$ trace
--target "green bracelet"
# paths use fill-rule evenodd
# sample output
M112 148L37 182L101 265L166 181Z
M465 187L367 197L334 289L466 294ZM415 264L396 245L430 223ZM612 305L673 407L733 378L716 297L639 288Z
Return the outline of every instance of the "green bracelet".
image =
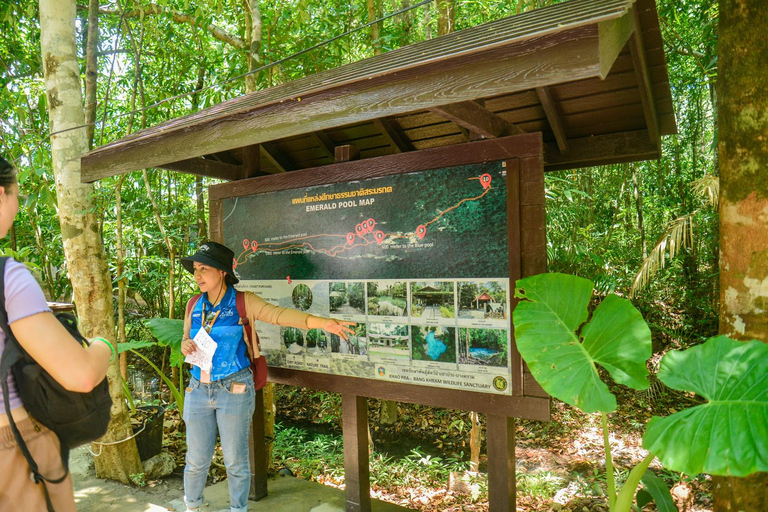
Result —
M111 352L110 362L114 361L114 360L116 356L116 352L114 346L107 340L101 337L95 337L90 340L93 341L101 341L104 343L110 348Z

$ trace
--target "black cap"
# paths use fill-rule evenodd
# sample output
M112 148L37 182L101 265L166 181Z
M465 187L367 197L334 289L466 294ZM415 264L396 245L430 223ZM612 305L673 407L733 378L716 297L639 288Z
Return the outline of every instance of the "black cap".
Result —
M225 246L216 242L209 241L202 244L196 253L189 257L181 258L181 262L185 269L194 275L194 262L198 262L203 264L226 272L226 283L232 285L236 284L240 281L235 275L233 270L234 252Z

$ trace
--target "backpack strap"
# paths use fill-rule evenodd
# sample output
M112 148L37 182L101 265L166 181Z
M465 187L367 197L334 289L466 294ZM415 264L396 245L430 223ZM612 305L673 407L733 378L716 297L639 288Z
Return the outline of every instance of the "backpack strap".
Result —
M9 389L7 379L11 366L24 357L25 352L11 331L8 321L5 303L5 281L4 276L7 262L10 257L0 257L0 325L6 336L5 344L0 362L0 385L2 389L5 411L8 420L17 445L27 461L35 483L42 484L48 512L55 512L51 501L46 482L57 484L63 481L69 475L68 462L69 449L61 443L61 453L62 461L65 471L63 476L57 479L50 479L43 476L39 471L39 467L30 452L14 420L10 406Z
M194 307L203 294L201 293L190 298L187 305L187 315L189 315L192 311Z
M247 339L247 352L251 360L254 360L253 347L253 330L250 324L245 303L245 292L241 291L236 291L236 306L240 319L240 323L243 327L244 331L246 335L245 339ZM260 351L260 343L257 335L256 338L256 343Z

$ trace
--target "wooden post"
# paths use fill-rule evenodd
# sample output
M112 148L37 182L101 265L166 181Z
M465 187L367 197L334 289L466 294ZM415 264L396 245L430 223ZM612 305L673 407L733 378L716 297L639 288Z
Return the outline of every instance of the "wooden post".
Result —
M344 145L335 147L335 159L337 163L346 162L359 159L360 151L358 147L354 145Z
M264 412L264 407L263 390L257 390L255 398L255 409L252 417L251 428L249 439L249 455L251 471L251 479L249 495L249 499L257 501L268 495L267 482L268 463L265 439Z
M371 512L371 507L368 445L367 422L367 398L351 394L342 393L343 435L344 443L346 512Z
M487 419L488 483L489 487L489 512L515 512L516 506L515 419L511 417L498 416L488 414Z

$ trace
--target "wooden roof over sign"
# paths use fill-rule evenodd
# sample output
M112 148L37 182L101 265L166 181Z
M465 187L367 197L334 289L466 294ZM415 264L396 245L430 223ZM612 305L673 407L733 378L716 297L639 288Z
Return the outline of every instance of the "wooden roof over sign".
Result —
M82 180L87 182L144 168L162 168L230 180L321 167L335 162L337 148L352 146L362 159L422 150L517 134L541 132L545 143L545 171L660 157L660 136L676 132L671 94L654 0L573 0L456 32L230 100L190 115L165 122L93 150L82 156Z

